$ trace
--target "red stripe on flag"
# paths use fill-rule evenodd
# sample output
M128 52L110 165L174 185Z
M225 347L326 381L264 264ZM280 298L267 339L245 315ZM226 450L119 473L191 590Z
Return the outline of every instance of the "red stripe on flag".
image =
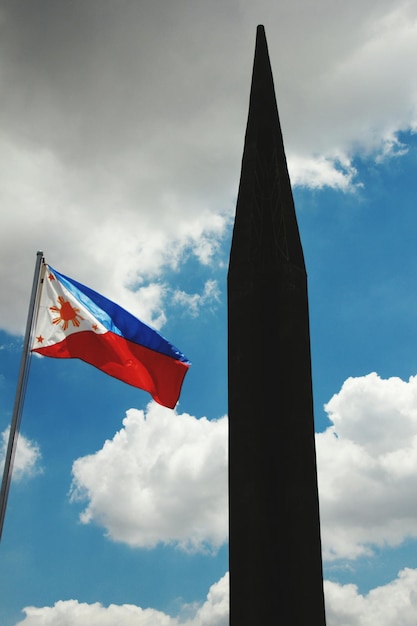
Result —
M182 362L129 341L122 337L109 332L102 334L86 331L81 331L69 335L62 341L51 346L35 348L32 351L48 357L61 358L77 358L122 381L150 393L156 402L169 408L174 408L178 400L184 378L189 366Z

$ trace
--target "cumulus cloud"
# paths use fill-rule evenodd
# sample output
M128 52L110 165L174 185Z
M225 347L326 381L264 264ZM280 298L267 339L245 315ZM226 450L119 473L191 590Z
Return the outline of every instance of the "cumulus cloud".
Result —
M229 574L227 573L219 581L210 588L206 602L198 609L194 618L188 624L186 621L186 626L229 626Z
M178 626L178 621L159 611L152 609L145 609L132 605L110 605L106 608L99 603L88 604L80 603L76 600L68 600L66 601L58 601L51 607L27 607L22 610L26 615L25 619L19 622L15 626L54 626L58 623L63 626L113 626L117 624L121 626Z
M351 584L343 585L328 581L324 583L326 606L326 616L327 626L399 626L414 626L417 622L417 570L407 568L399 572L398 578L386 585L372 589L367 595L361 595L356 586Z
M26 478L30 478L42 471L40 464L41 456L40 449L37 443L28 439L23 435L19 433L14 460L12 479L19 481ZM7 428L2 434L2 444L0 448L0 467L3 468L7 450L10 428Z
M63 626L112 626L116 623L121 626L229 626L229 577L228 573L210 588L205 602L200 606L183 606L178 617L173 617L151 608L143 609L134 605L111 605L106 607L98 603L91 604L81 603L75 600L59 601L50 607L27 607L23 609L26 617L15 626L54 626L58 623ZM326 580L324 584L327 626L405 626L415 626L417 618L417 570L407 568L399 572L398 578L383 586L373 589L365 595L360 594L356 586L351 584L343 585Z
M227 539L227 418L211 421L166 409L152 402L146 412L133 409L128 411L121 430L96 453L74 462L72 497L86 499L88 503L81 521L101 524L111 538L134 546L151 547L160 542L186 549L214 549ZM417 469L417 375L405 381L395 377L383 380L375 372L365 376L347 379L339 392L325 405L332 424L325 432L316 434L324 558L329 559L352 559L371 552L373 546L396 545L408 537L416 537L415 477ZM128 605L104 607L97 603L89 605L73 600L57 602L53 607L27 607L22 625L53 624L59 620L63 624L148 624L166 626L226 626L228 622L228 574L210 588L204 605L184 605L178 616L172 617L159 611ZM405 569L391 582L361 595L356 586L325 581L327 626L377 626L415 625L417 617L417 570Z
M227 514L227 417L209 421L205 417L198 419L185 413L179 414L152 402L148 406L146 412L134 409L128 411L121 430L96 453L76 460L73 465L72 499L89 501L81 516L82 523L94 522L104 527L109 538L137 547L149 548L161 543L174 545L183 550L215 550L227 540L228 527Z
M417 502L415 495L415 477L417 473L417 375L405 381L395 377L382 380L375 372L366 376L346 379L339 393L334 395L325 407L332 424L325 432L316 435L317 454L324 557L328 559L346 558L351 559L372 552L372 546L398 545L408 537L416 538Z
M93 522L103 526L111 539L142 547L151 547L160 542L188 549L216 548L227 540L227 419L209 420L175 412L150 402L146 412L133 409L128 411L121 430L96 453L76 460L73 466L72 499L87 500L87 505L80 517L84 523ZM372 546L397 546L407 538L416 538L417 501L414 496L417 467L417 376L404 381L398 378L383 379L374 373L362 377L349 379L325 406L332 424L316 437L323 549L325 560L352 559L372 552Z
M185 611L193 616L185 619L179 619L150 608L145 609L132 605L112 605L105 607L98 603L91 604L81 603L75 600L57 601L53 607L26 607L23 611L26 615L25 619L19 622L16 626L54 626L58 623L62 626L119 626L181 626L223 626L228 626L229 620L229 586L228 573L211 587L206 600L202 606L184 607Z

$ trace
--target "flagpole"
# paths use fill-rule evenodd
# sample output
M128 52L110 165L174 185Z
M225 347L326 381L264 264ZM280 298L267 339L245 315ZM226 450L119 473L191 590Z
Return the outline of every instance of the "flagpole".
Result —
M19 431L30 362L30 354L29 349L33 331L36 306L38 302L38 298L42 263L44 259L42 251L38 251L30 301L25 335L16 392L7 450L4 465L3 476L0 494L0 541L2 535L8 496L12 473Z

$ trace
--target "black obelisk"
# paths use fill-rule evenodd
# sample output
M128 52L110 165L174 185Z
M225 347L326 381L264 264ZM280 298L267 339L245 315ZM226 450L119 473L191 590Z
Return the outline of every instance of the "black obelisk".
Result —
M230 626L323 626L325 621L312 392L307 280L303 255L286 161L264 28L258 25L248 118L228 275L229 424L230 604Z

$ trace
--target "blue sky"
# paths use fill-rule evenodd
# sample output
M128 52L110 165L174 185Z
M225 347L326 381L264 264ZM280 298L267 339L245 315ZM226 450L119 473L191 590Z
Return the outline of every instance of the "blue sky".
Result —
M20 442L0 549L0 621L2 625L134 626L224 626L228 623L226 275L232 225L239 179L257 23L265 25L309 281L313 377L327 619L328 626L414 626L417 621L417 346L416 247L417 83L414 66L417 53L417 2L370 0L345 4L285 0L274 7L267 1L192 2L76 0L70 3L34 0L30 3L4 2L0 8L0 78L3 100L0 116L1 209L0 254L0 431L5 431L10 423L36 252L40 248L53 267L113 299L162 332L193 361L176 411L160 408L146 395L80 362L33 357L22 422Z

